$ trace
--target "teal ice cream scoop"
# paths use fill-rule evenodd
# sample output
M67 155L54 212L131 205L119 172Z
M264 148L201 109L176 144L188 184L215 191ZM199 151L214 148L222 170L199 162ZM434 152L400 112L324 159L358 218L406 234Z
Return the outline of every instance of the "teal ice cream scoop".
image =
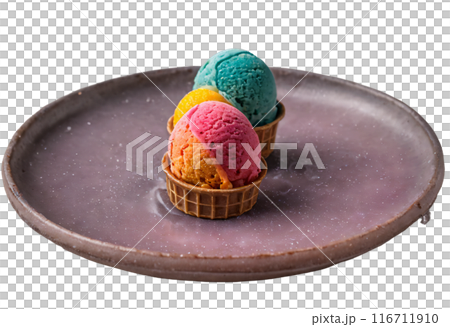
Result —
M251 53L247 51L236 49L228 49L220 52L210 58L200 69L195 77L193 89L204 88L208 88L217 91L228 101L247 116L252 125L262 126L273 121L277 115L276 100L277 95L275 81L274 77L268 66L260 59Z

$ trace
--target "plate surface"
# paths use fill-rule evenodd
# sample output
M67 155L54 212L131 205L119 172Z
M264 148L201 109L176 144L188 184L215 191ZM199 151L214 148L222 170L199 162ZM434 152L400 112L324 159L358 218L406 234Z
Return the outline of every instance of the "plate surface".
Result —
M298 148L288 150L287 169L280 169L280 151L276 150L267 160L270 169L260 188L282 210L284 215L261 193L254 209L239 217L217 222L188 216L173 208L166 191L165 174L156 172L153 180L126 170L126 145L146 132L167 140L166 124L175 107L143 74L131 75L94 85L68 95L46 106L26 122L16 133L7 150L2 168L6 191L13 206L24 221L39 233L68 250L91 260L133 272L165 278L210 281L237 281L272 278L318 270L332 265L323 252L334 264L360 255L384 243L407 228L431 207L443 182L444 168L442 149L432 129L416 112L403 103L380 92L346 81L311 73L282 100L286 108L286 116L279 124L277 142L291 142ZM198 68L188 67L148 72L147 76L176 104L192 88L193 79ZM279 100L307 73L301 71L274 68ZM313 143L326 168L320 171L315 164L295 169L305 143ZM154 162L160 163L164 150L154 156Z

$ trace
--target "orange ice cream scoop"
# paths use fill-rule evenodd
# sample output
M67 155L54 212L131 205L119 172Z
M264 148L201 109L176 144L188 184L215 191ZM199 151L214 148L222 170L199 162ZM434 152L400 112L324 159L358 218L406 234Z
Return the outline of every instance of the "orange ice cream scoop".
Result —
M200 88L195 90L188 93L180 102L175 110L173 123L175 127L175 125L187 111L193 107L203 102L210 101L217 101L225 103L230 104L224 97L217 92L209 89L204 88Z
M176 137L172 138L169 147L169 156L171 160L171 171L177 178L194 185L205 188L222 189L228 189L233 187L229 180L227 175L222 166L218 164L214 164L215 160L210 153L191 132L188 124L183 128L178 128L176 132Z

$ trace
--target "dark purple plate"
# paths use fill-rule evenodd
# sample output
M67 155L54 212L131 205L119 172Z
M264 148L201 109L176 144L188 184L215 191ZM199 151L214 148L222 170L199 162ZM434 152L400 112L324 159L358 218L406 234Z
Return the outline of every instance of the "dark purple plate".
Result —
M283 101L287 115L279 124L277 142L297 143L297 150L288 150L287 169L279 169L280 151L276 150L268 159L269 171L260 188L281 209L283 214L261 193L254 208L244 215L223 221L211 221L188 216L173 208L166 192L165 174L156 172L153 180L126 170L126 145L146 132L167 139L166 123L175 107L143 74L127 76L91 86L66 96L46 106L27 121L15 134L6 152L2 172L8 197L22 219L36 231L67 250L94 261L137 273L166 278L209 281L239 281L272 278L318 270L360 255L384 243L407 228L428 211L434 201L443 182L444 164L441 147L432 129L416 112L403 103L383 93L347 81L310 73ZM178 68L145 73L175 104L191 89L197 68ZM301 71L275 68L279 100L307 73ZM321 170L315 165L308 165L301 169L294 169L305 143L313 143L327 169ZM164 150L155 155L154 161L160 163Z

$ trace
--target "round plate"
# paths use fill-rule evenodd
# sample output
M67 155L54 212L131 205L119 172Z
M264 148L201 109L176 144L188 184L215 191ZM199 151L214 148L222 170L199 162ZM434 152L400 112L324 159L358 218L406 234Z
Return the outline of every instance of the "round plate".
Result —
M70 94L46 106L24 123L14 136L6 152L2 172L8 197L21 218L36 231L67 250L91 260L132 272L165 278L207 281L240 281L272 278L318 270L362 254L382 244L401 232L426 213L433 203L443 182L444 165L441 147L430 126L413 110L403 103L385 94L347 81L311 73L284 98L283 97L306 73L302 71L273 68L279 96L286 108L286 116L279 124L277 142L292 143L287 153L286 169L280 168L280 150L276 150L267 160L270 169L262 184L258 202L252 210L242 216L225 220L207 220L188 216L173 208L167 194L164 174L155 169L153 180L126 169L126 146L147 131L159 143L168 138L166 127L167 119L173 114L174 106L160 91L158 87L176 104L191 89L197 68L187 67L132 75L100 83ZM313 159L301 169L294 169L307 142L313 144L326 168L319 170ZM141 142L132 149L136 153L149 147ZM153 161L160 164L165 148L156 154Z

